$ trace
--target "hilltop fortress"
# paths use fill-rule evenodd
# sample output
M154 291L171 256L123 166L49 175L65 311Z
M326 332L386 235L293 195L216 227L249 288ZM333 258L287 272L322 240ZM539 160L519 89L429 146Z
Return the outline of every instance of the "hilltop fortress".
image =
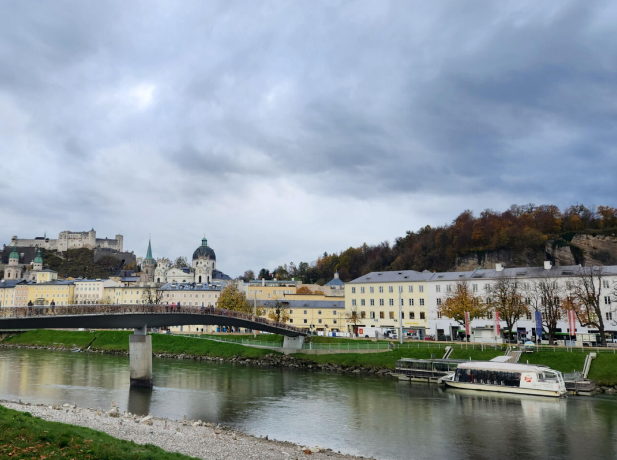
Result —
M123 235L115 235L115 239L101 238L96 238L96 231L93 229L86 232L76 232L66 231L60 232L57 239L51 239L45 236L32 239L20 239L16 236L13 236L11 241L10 246L24 247L34 247L63 252L72 249L84 248L93 249L99 248L115 250L119 252L123 252Z

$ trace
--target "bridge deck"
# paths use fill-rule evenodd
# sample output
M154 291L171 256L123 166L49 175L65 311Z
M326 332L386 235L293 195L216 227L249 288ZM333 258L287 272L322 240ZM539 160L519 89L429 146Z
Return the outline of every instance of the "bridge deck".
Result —
M55 328L130 328L176 326L185 325L220 325L241 327L284 335L290 337L305 336L306 332L298 328L245 313L210 307L202 307L128 304L124 305L105 305L34 306L20 307L0 307L0 330Z

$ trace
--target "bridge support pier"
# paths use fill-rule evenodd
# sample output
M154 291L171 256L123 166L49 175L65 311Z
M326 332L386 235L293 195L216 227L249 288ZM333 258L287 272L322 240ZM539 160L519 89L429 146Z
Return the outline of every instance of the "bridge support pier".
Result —
M304 337L302 336L292 337L284 336L283 347L283 349L292 349L297 350L302 348L304 341Z
M146 334L147 326L134 329L134 334L129 336L130 370L130 385L133 387L143 387L152 388L153 384L152 371L152 337Z

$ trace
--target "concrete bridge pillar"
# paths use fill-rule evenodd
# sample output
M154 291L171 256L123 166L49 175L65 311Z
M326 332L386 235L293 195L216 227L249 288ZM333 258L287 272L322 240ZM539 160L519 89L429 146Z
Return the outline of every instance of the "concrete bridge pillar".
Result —
M292 337L284 336L283 348L286 349L302 349L302 348L304 341L304 337L302 336Z
M146 326L134 329L134 334L129 336L130 370L130 385L133 387L143 387L152 388L153 384L152 371L152 337L146 334L147 328Z

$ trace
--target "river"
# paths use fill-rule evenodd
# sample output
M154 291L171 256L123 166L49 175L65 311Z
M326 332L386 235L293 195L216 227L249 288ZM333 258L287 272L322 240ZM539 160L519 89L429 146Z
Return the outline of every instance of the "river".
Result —
M129 389L129 360L126 356L16 349L0 349L0 397L37 403L62 404L71 402L83 407L108 409L112 400L120 404L121 410L176 419L184 418L221 423L251 434L313 446L318 445L346 453L382 459L588 459L617 459L617 398L608 396L574 397L563 399L498 395L449 390L434 385L412 384L385 378L263 368L231 364L157 359L153 360L155 386L153 391Z

